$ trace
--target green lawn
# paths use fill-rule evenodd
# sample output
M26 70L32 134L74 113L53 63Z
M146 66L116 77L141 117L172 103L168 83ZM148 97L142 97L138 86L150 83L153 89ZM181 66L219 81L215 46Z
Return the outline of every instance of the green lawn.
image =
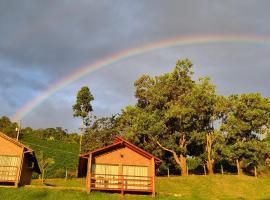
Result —
M222 199L270 199L270 178L257 178L245 176L240 177L231 175L216 175L212 176L200 176L178 177L157 177L156 184L157 195L155 199L211 199L215 200ZM38 181L34 181L32 186L17 189L11 188L0 188L0 199L14 200L19 199L30 199L58 200L65 199L63 200L76 199L96 199L100 200L107 199L113 200L122 199L154 199L150 196L138 195L126 195L122 197L118 194L112 194L100 192L94 192L89 195L85 192L84 188L85 184L83 179L74 179L65 181L64 179L53 179L51 180L46 180L46 184L50 186L43 187Z

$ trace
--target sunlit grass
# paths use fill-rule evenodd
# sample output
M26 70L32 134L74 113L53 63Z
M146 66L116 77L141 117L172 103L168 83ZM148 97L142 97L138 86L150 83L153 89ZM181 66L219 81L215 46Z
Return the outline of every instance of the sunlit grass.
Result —
M157 194L156 199L216 199L270 199L270 178L257 178L246 176L228 175L198 176L192 175L187 177L157 177L156 182L156 188ZM13 188L0 188L0 193L1 199L16 199L35 199L58 200L65 199L63 200L74 199L97 199L101 200L106 199L114 200L121 199L154 199L150 196L142 195L134 195L128 194L123 197L119 194L115 193L93 192L89 195L85 192L85 179L49 179L45 181L45 185L43 185L38 181L34 179L32 186L17 189Z

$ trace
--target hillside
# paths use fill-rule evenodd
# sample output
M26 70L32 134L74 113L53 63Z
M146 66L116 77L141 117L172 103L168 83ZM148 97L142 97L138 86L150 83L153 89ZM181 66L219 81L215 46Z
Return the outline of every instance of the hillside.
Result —
M46 175L48 178L53 177L64 177L65 173L65 169L74 174L77 168L78 160L79 148L78 144L74 143L69 143L61 141L51 141L40 139L31 135L25 134L21 140L19 141L30 147L38 154L42 151L45 158L53 158L55 162L52 166L48 168Z

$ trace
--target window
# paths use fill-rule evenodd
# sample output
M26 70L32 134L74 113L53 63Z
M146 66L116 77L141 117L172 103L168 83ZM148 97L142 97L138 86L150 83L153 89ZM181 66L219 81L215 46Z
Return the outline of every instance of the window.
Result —
M95 179L96 177L95 186L97 188L117 188L119 187L118 182L119 176L119 167L118 165L102 164L93 164L92 167L92 173L94 177Z
M19 163L19 157L15 156L12 156L0 155L0 181L15 181L16 179L17 171Z
M124 165L123 168L123 173L125 181L125 189L136 189L147 190L149 187L150 180L148 176L148 167L144 166L134 166Z

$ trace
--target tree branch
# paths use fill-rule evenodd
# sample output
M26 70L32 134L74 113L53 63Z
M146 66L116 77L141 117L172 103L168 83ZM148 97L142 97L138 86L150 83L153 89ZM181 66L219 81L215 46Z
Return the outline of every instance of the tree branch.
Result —
M164 150L169 152L172 153L175 160L179 165L180 163L180 161L175 151L169 149L161 145L159 141L156 140L156 142L158 145L159 146Z

